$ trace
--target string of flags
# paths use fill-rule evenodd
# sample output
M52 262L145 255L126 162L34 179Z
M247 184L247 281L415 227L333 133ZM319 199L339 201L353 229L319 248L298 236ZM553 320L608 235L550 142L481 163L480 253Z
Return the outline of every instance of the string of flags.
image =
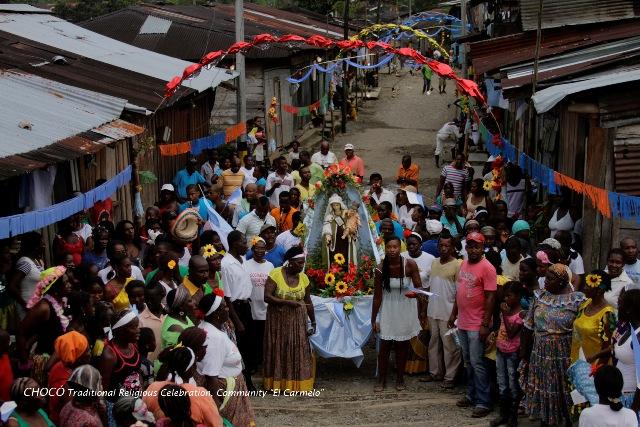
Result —
M207 149L217 149L225 144L233 141L246 133L246 123L238 123L222 131L216 132L212 135L184 142L169 144L163 144L158 146L161 156L175 156L183 154L190 153L197 156Z
M184 81L196 76L203 67L208 68L214 66L227 56L239 53L243 54L255 47L261 48L269 44L283 44L291 48L303 45L308 45L324 49L335 48L345 51L366 48L372 51L382 51L386 53L403 56L420 64L425 64L433 70L439 76L455 80L460 91L465 94L473 97L485 106L486 101L477 84L471 80L465 79L457 75L449 65L430 59L410 47L396 48L382 41L371 41L365 42L359 39L341 40L334 40L318 35L313 35L307 38L293 34L289 34L278 37L270 34L260 34L253 37L251 42L240 41L233 44L226 50L220 50L209 52L202 57L199 63L189 65L183 70L182 75L172 78L165 86L165 99L171 97ZM443 54L447 56L446 50Z
M299 107L287 104L283 104L282 107L286 112L296 115L301 116L309 116L313 112L320 110L321 112L326 111L328 104L328 94L324 94L320 99L313 103L307 106Z
M505 138L497 134L492 134L475 114L475 118L479 125L479 130L486 143L488 152L494 156L500 155L510 162L519 165L522 170L539 183L547 188L551 194L560 194L559 186L566 187L577 193L586 196L594 207L606 218L619 217L628 220L635 219L640 225L640 197L614 192L582 182L556 171L532 158L523 152L518 153L518 149Z

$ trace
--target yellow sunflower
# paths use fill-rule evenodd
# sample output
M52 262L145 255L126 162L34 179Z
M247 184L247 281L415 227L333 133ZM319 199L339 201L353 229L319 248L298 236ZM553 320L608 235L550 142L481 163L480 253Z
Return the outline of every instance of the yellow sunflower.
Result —
M212 244L206 244L202 249L202 255L204 258L208 258L217 253L216 252L216 251Z
M483 188L485 191L489 191L493 188L492 187L491 181L484 181Z
M334 274L330 273L326 273L325 276L324 281L326 285L333 285L335 282L335 278Z
M167 267L171 270L173 270L176 266L176 262L174 260L170 260L167 264Z
M340 281L336 283L335 290L337 294L341 294L346 293L348 289L348 285L343 281Z
M345 262L345 256L340 253L338 253L334 255L334 261L339 265L343 265Z
M353 304L349 301L343 305L344 312L345 311L351 311L353 308Z
M599 286L602 282L602 276L601 276L597 274L588 274L586 278L586 282L587 286L594 288Z

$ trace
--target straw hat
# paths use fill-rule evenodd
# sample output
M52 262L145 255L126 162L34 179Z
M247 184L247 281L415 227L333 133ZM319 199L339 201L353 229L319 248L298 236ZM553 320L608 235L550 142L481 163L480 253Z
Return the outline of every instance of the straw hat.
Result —
M178 215L175 221L171 232L174 237L178 240L186 243L195 240L198 234L198 230L199 228L198 223L201 219L201 218L196 209L187 209Z

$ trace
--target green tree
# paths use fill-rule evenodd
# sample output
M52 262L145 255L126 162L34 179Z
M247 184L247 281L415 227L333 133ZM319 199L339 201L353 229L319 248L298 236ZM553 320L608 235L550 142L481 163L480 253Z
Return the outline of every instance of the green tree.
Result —
M66 20L73 22L77 22L97 17L121 9L125 8L136 3L136 0L80 0L74 3L68 3L63 0L58 0L54 7L54 13L58 16Z

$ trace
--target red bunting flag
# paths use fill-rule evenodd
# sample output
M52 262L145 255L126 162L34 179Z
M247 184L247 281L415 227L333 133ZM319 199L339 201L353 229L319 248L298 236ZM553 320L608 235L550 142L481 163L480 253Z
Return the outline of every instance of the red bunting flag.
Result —
M307 44L323 48L327 48L333 45L334 43L333 41L325 37L318 35L311 35L306 41Z
M254 36L254 37L252 42L254 46L259 44L270 43L276 42L277 40L275 37L269 34L261 34Z
M210 52L203 56L200 62L203 66L209 64L219 58L224 54L224 51L220 50Z
M235 54L241 51L249 48L253 46L252 44L247 42L241 41L235 43L227 50L227 54L232 55L230 54Z
M202 66L202 64L197 63L199 64L192 64L186 67L183 72L182 79L183 80L194 77L201 70Z
M277 38L277 42L280 43L295 42L299 42L306 43L306 39L303 37L296 35L290 34Z
M165 85L165 97L171 97L175 92L181 83L182 82L182 78L178 76L176 76L169 82Z

